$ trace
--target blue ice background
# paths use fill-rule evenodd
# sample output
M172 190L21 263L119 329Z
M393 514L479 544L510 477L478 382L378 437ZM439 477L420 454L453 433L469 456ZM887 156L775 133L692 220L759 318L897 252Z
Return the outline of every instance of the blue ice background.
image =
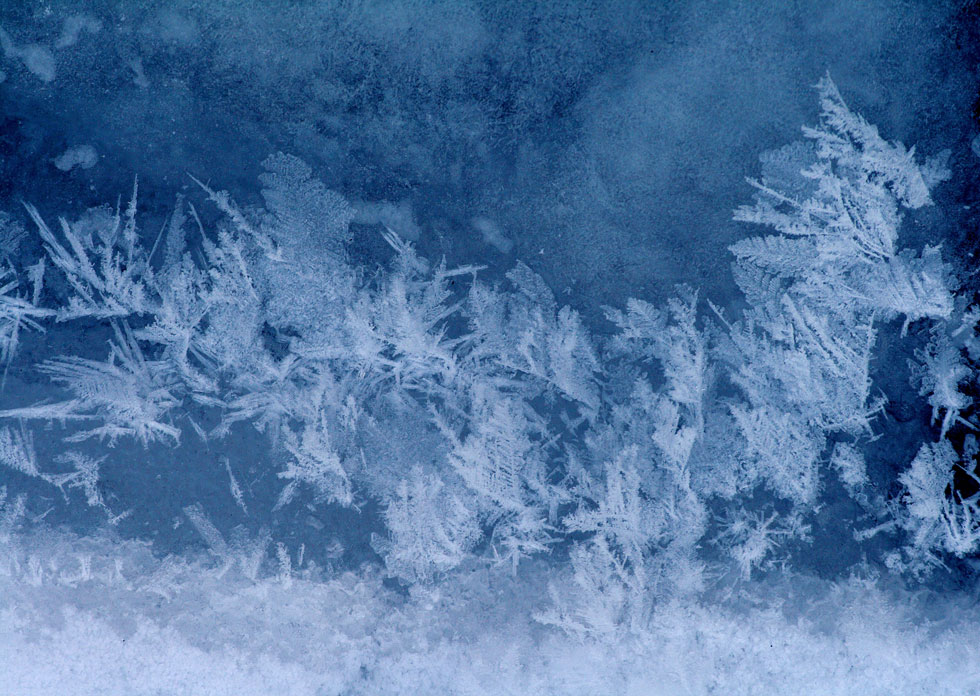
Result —
M751 195L744 178L758 173L759 154L799 138L799 125L816 119L813 84L828 70L851 105L888 135L930 154L950 148L953 179L938 190L937 205L909 221L905 246L945 239L948 249L967 249L974 224L978 160L969 147L975 135L977 17L968 3L922 2L507 2L176 2L6 2L0 8L0 26L16 46L44 46L54 56L53 73L40 73L7 52L0 84L0 208L21 216L20 200L31 201L50 219L127 196L137 175L142 232L155 236L180 191L195 196L187 172L230 192L243 204L258 202L260 162L278 150L302 157L326 185L354 202L391 202L410 212L404 231L428 257L486 264L491 278L522 260L545 278L561 301L580 309L594 331L603 331L600 307L633 296L659 301L684 281L724 308L737 306L727 246L746 231L731 220L731 211ZM292 547L324 530L338 536L351 563L370 557L370 504L359 512L325 507L245 520L229 494L226 471L204 444L189 437L175 450L119 442L102 475L108 497L139 503L121 533L154 540L160 553L203 543L181 516L181 507L200 500L218 526L275 524L275 537ZM31 366L38 358L67 353L100 357L110 330L94 323L80 332L28 336L0 399L5 408L52 396ZM387 257L377 224L353 224L353 259L371 266ZM251 496L272 506L281 484L266 466L240 472ZM60 171L53 160L77 145L90 145L99 154L96 166ZM48 519L86 531L102 521L82 506L55 509ZM856 561L835 545L816 545L810 560L832 572ZM241 428L233 446L246 462L267 445L262 434ZM59 448L56 425L50 438L37 438L42 461ZM71 17L95 20L73 38L63 38ZM876 452L899 467L915 452ZM41 245L32 241L23 252L36 259ZM904 366L904 353L888 358Z

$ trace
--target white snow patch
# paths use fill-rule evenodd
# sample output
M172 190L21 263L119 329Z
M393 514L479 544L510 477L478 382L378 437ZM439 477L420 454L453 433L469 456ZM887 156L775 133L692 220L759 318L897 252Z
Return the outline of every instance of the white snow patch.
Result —
M62 171L69 171L77 167L84 169L89 169L96 165L99 159L96 150L90 145L79 145L68 149L53 161L55 166Z

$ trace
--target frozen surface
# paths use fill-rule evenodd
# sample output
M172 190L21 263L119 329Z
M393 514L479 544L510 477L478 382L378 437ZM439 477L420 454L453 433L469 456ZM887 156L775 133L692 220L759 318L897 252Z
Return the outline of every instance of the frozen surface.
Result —
M974 651L980 559L977 253L977 9L969 2L313 2L25 2L0 5L0 694L310 694L427 693L696 694L980 694Z

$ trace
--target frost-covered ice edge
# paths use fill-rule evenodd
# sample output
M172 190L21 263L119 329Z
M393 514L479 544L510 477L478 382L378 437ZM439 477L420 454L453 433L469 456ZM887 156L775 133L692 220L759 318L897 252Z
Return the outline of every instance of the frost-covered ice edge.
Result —
M360 694L822 694L971 694L980 689L980 673L970 658L978 616L973 598L904 590L868 576L831 583L793 574L754 584L737 597L679 598L659 603L643 627L613 640L572 640L531 620L527 612L542 600L540 586L552 571L536 562L518 577L475 568L458 574L450 587L416 587L408 596L386 589L377 567L319 577L307 573L251 574L191 557L155 558L145 544L113 538L45 534L5 544L5 563L0 581L0 657L6 694L42 695L191 694L205 696Z

